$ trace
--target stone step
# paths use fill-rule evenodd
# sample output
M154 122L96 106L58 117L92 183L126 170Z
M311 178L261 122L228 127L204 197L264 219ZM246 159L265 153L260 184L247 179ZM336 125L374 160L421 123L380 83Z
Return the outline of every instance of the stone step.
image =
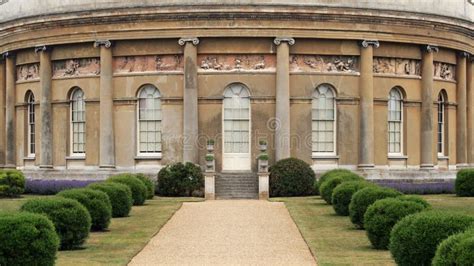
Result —
M219 199L258 199L258 175L251 173L221 173L216 176L215 184L216 198Z

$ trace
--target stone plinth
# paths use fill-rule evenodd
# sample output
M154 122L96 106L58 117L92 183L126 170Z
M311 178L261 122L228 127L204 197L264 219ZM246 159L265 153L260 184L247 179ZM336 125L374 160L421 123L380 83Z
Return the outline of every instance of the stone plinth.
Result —
M258 174L259 182L259 199L262 200L268 200L269 198L269 175L266 171L265 173L260 173Z
M205 173L205 199L208 200L215 200L215 173Z

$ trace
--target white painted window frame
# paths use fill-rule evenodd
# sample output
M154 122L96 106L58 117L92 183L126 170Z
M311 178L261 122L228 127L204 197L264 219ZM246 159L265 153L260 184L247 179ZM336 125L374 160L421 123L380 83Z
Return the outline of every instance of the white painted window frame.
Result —
M391 122L398 122L396 121L392 121L388 119L387 124L387 131L388 157L397 157L404 156L404 101L403 94L400 88L396 87L395 87L390 90L389 95L389 100L387 108L388 113L387 114L387 118L389 118L390 110L390 102L391 98L390 93L394 90L395 90L399 93L400 97L400 122L399 120L400 126L400 152L390 152L390 137L389 126Z
M86 156L86 149L85 147L87 142L86 137L86 110L85 99L85 95L84 91L80 88L79 87L75 87L71 93L70 102L69 114L70 116L70 128L69 132L70 136L70 156L76 158L85 158ZM84 120L82 121L74 122L73 119L74 98L75 94L79 91L81 91L83 95L83 97L82 101L84 101ZM84 152L76 152L74 149L74 123L84 123Z
M34 94L30 91L29 90L27 97L27 151L28 157L33 158L35 157L36 147L36 132L32 132L32 128L33 126L33 131L35 131L36 125L36 116L35 103L35 99ZM32 123L31 119L31 115L35 116L34 117L34 121ZM31 146L34 145L34 152L32 151Z
M438 110L437 115L438 113L437 120L437 127L438 125L437 132L437 136L436 141L437 139L437 151L438 157L444 157L445 155L445 146L446 132L445 128L446 110L445 106L446 102L446 98L442 91L441 91L438 96L438 101L437 105ZM439 145L438 136L441 132L441 153L439 150ZM440 107L441 109L442 122L440 125L439 119L440 111ZM441 100L440 102L440 98L442 98Z
M140 87L137 94L136 107L136 146L137 152L136 150L137 157L146 158L161 158L162 156L162 136L163 132L162 123L163 119L162 112L162 100L161 102L162 95L160 91L156 86L149 84ZM160 102L160 109L161 115L160 120L155 120L160 122L160 135L161 139L159 140L160 146L161 148L159 152L141 152L140 145L140 121L141 123L140 116L140 95L143 90L147 88L148 87L153 87L158 93L158 98Z
M323 157L332 157L337 156L337 99L336 101L337 96L336 91L331 85L327 84L320 84L314 91L312 95L311 110L311 133L312 135L315 132L313 126L313 122L316 121L323 121L321 120L316 120L313 116L313 103L316 99L315 94L322 86L326 86L328 89L332 91L333 95L333 121L332 119L333 125L333 152L319 152L315 151L314 144L313 140L311 135L311 141L312 157L314 158Z

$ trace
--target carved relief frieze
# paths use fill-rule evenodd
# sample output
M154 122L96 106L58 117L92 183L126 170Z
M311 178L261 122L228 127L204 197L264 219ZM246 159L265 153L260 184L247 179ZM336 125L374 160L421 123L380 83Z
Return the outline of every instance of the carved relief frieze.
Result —
M434 62L434 77L439 79L455 81L455 65L441 62Z
M22 81L38 80L39 78L39 63L35 63L31 64L26 64L18 66L17 67L17 81L21 82Z
M56 61L53 64L53 78L73 77L82 76L95 76L100 74L100 58L85 58L83 59L71 59Z
M276 58L272 55L199 55L198 58L198 63L200 71L275 71L276 67Z
M324 73L328 72L341 73L359 73L359 67L358 58L354 56L339 56L305 55L290 55L290 71L295 72L320 72Z
M412 76L421 76L421 64L420 60L400 58L376 57L374 57L373 72L379 74L384 74Z
M171 71L183 71L184 68L182 56L178 55L159 55L153 56L130 56L114 57L114 73L122 74L129 73L144 73L148 72Z

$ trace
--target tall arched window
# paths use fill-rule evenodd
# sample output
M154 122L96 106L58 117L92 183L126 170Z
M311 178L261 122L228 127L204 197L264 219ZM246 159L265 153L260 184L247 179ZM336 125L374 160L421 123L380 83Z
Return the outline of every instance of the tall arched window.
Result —
M86 125L85 104L84 95L83 91L79 88L75 88L71 95L71 100L70 104L71 116L70 114L71 120L71 155L85 155L86 133L85 135Z
M438 116L437 143L437 151L439 156L444 156L445 154L445 110L446 98L444 92L445 91L441 91L438 96L437 109L438 107Z
M312 146L313 154L336 154L336 110L335 91L328 85L321 85L314 91L312 102Z
M388 111L388 154L394 154L399 155L403 153L402 147L403 137L402 131L403 129L403 97L401 92L399 88L394 88L389 92Z
M161 153L162 149L161 140L161 106L160 93L157 88L151 85L145 85L140 90L138 94L138 153L144 155L154 155Z
M27 136L28 156L30 156L31 157L35 155L35 99L34 94L30 91L29 91L26 98L27 100L27 111L28 115L27 120Z

